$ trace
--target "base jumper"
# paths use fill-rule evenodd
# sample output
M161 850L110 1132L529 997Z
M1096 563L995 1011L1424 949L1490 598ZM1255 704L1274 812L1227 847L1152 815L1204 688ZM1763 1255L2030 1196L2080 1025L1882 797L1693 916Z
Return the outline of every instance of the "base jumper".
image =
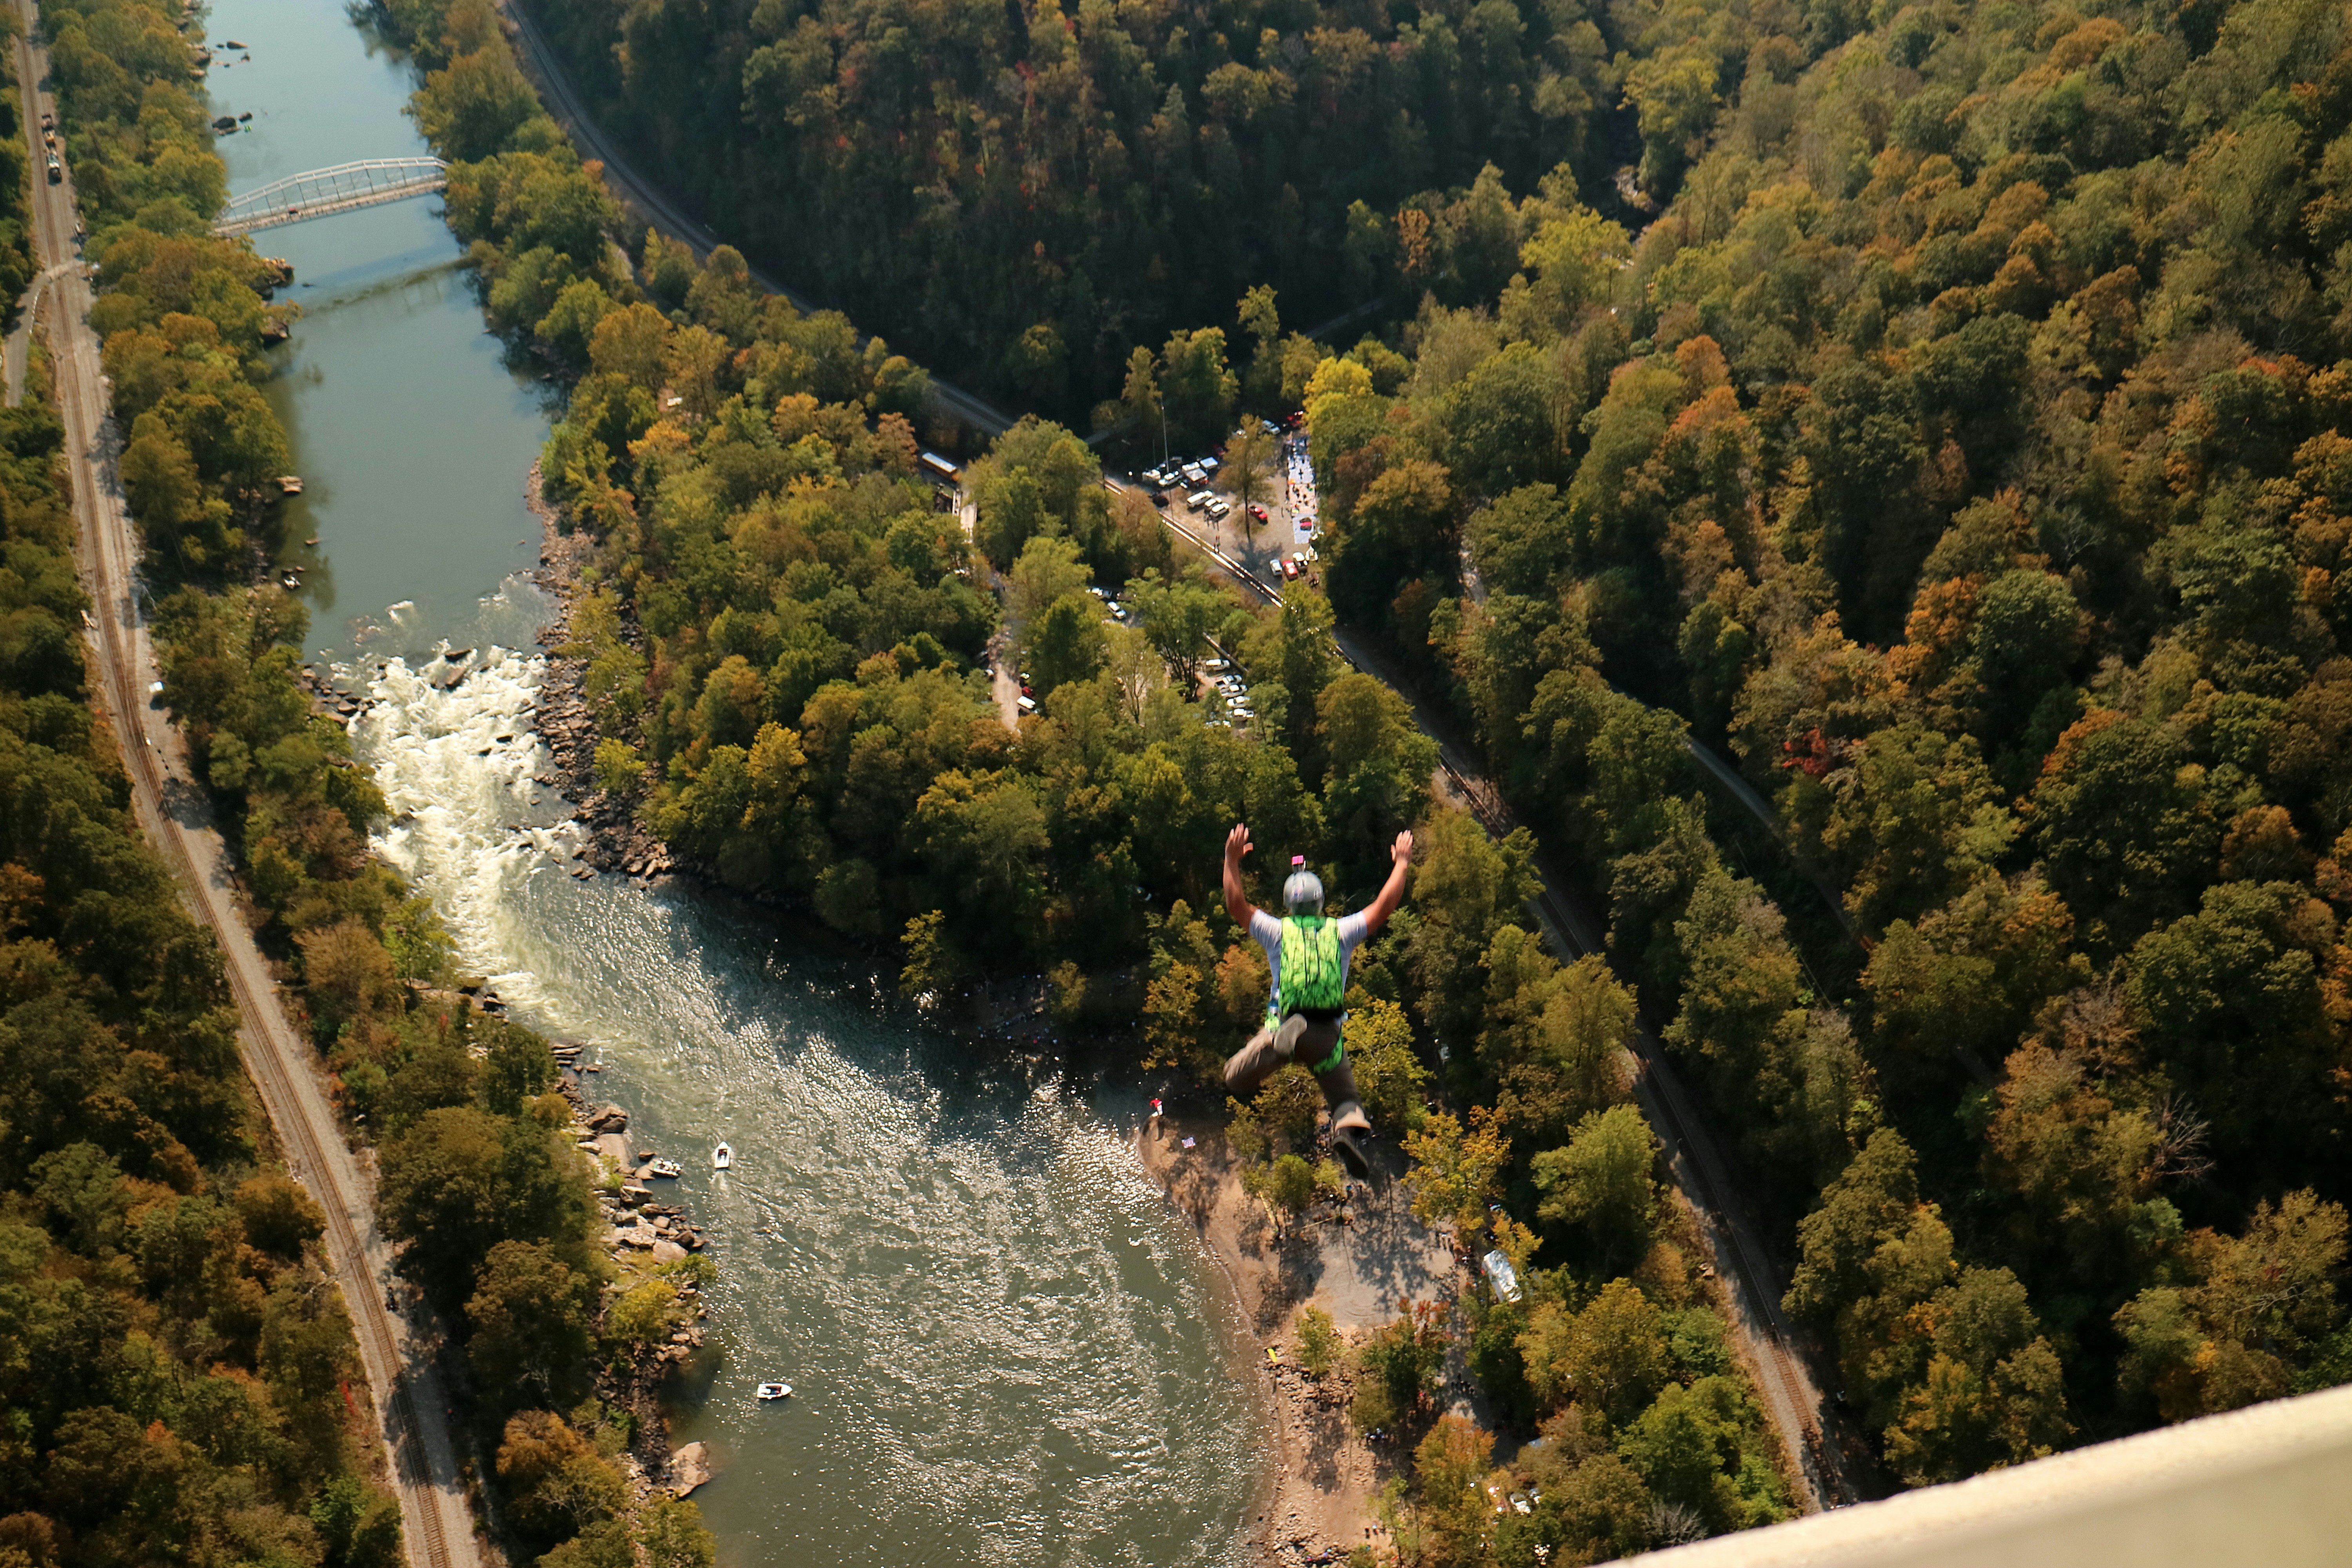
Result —
M1228 835L1223 859L1223 889L1228 914L1255 938L1267 954L1272 981L1264 1026L1224 1066L1223 1081L1230 1093L1249 1094L1287 1063L1297 1059L1316 1076L1330 1109L1333 1145L1351 1173L1360 1179L1370 1175L1365 1143L1371 1126L1360 1102L1341 1039L1348 963L1354 949L1380 929L1402 901L1412 844L1411 832L1399 833L1392 847L1392 866L1382 889L1366 910L1333 920L1323 915L1324 889L1297 856L1284 888L1285 914L1279 919L1252 906L1242 892L1241 859L1252 847L1245 825L1236 825Z

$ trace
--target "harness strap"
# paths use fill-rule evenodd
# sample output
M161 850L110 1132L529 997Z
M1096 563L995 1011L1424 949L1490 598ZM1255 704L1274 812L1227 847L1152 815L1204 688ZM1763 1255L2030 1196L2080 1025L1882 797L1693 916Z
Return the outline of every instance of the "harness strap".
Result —
M1328 1057L1319 1062L1310 1065L1309 1070L1319 1077L1334 1070L1340 1066L1344 1058L1344 1041L1335 1043Z

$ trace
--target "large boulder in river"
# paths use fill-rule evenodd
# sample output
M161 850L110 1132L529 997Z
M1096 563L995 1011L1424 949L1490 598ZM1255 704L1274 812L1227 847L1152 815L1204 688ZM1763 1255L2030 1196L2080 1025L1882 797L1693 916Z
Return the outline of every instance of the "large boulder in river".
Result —
M683 1446L673 1452L669 1465L672 1490L677 1497L683 1498L712 1478L706 1446L695 1441Z
M598 1133L617 1133L625 1131L628 1124L628 1116L625 1110L617 1105L608 1103L596 1112L587 1123L591 1130Z

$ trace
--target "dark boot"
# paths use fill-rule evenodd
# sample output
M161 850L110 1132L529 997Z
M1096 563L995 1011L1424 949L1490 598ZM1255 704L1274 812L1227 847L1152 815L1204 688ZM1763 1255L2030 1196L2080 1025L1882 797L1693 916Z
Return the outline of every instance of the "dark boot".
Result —
M1369 1142L1371 1133L1370 1122L1360 1104L1350 1100L1334 1113L1331 1130L1332 1144L1343 1165L1352 1177L1369 1182L1372 1173L1369 1152Z
M1349 1065L1343 1058L1339 1065L1318 1078L1331 1110L1331 1139L1335 1152L1350 1175L1359 1180L1370 1180L1371 1173L1368 1144L1371 1134L1370 1121L1360 1105Z

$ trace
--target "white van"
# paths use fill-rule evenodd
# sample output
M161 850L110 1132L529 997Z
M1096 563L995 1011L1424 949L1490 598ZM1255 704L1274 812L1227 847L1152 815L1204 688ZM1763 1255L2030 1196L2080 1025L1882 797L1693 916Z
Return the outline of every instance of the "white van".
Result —
M1213 493L1206 489L1200 489L1188 494L1185 499L1187 510L1199 511L1208 507L1212 501L1215 500Z

